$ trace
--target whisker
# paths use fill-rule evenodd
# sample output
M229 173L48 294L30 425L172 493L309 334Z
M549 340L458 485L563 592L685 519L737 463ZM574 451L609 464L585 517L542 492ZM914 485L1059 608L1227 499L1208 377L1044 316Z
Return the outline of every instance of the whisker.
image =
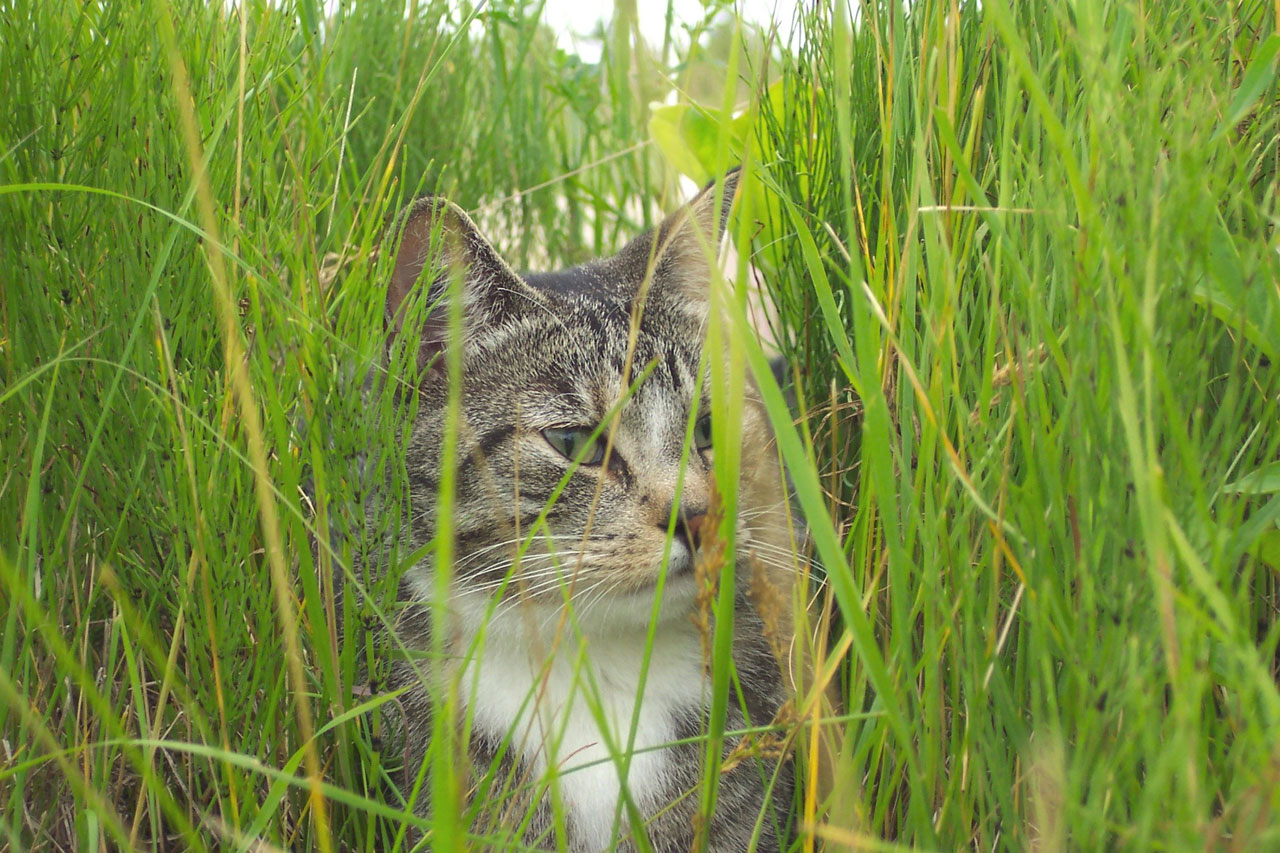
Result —
M546 560L551 561L551 565L539 568L535 571L528 571L522 566L518 574L509 572L501 578L481 584L472 585L470 589L476 591L487 591L497 589L514 584L518 586L547 578L559 579L565 577L565 570L560 561L556 560L554 555L540 555ZM500 562L492 564L489 568L497 568L505 564ZM591 557L598 557L598 554L592 554Z
M565 575L561 568L557 567L556 571L549 577L542 578L535 584L519 590L519 594L502 600L495 609L491 618L495 619L503 617L520 604L532 602L535 598L549 591L559 587L563 588L573 583L573 577ZM583 552L583 559L597 559L605 555L595 552Z
M524 546L528 541L530 545L538 542L562 540L567 541L578 541L582 538L573 534L549 534L538 536L532 540L528 540L527 537L518 537L490 544L476 549L457 561L457 565L461 566L468 562L492 551L517 545Z

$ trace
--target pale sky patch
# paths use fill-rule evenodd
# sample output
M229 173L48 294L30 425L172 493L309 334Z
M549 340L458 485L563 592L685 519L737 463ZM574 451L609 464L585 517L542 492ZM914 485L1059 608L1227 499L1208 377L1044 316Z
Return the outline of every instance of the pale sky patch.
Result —
M597 63L601 56L601 43L592 35L613 15L613 5L609 3L592 4L581 0L546 0L542 17L543 22L557 34L558 44L564 50L578 54L585 63ZM796 4L791 0L743 0L735 5L745 21L763 26L774 20L778 21L781 36L784 41L789 37ZM641 35L655 49L662 46L665 31L667 3L658 0L636 3ZM673 36L682 47L687 41L681 24L692 25L701 19L705 11L700 0L673 0Z

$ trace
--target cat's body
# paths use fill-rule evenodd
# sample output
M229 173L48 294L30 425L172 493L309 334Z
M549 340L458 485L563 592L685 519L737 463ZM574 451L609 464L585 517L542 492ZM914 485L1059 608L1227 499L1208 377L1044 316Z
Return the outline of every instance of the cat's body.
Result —
M717 567L708 387L703 349L710 271L707 252L718 240L728 208L710 191L613 258L557 274L519 276L505 265L461 211L437 199L422 199L397 222L398 257L388 297L388 318L398 334L406 298L420 288L443 292L450 269L460 278L461 338L450 338L444 309L432 313L421 334L418 417L404 452L412 502L406 545L422 549L438 537L436 510L449 398L446 341L457 341L461 369L451 584L445 599L444 666L427 667L403 659L391 665L390 687L403 688L401 728L411 778L429 749L435 705L427 681L456 685L471 767L465 783L482 802L470 829L479 837L498 838L532 815L520 834L529 845L587 851L630 848L641 828L654 850L690 850L699 808L712 685L707 658L713 602L697 596ZM791 588L771 569L787 542L785 499L768 423L749 383L743 416L733 656L743 701L731 690L724 731L770 725L787 697L778 655L784 647ZM789 762L749 755L741 736L730 734L709 836L713 851L778 850L792 785ZM431 649L431 602L440 600L432 557L404 572L398 640L410 648ZM428 275L420 275L430 256L439 259ZM664 593L655 617L655 593L660 582Z

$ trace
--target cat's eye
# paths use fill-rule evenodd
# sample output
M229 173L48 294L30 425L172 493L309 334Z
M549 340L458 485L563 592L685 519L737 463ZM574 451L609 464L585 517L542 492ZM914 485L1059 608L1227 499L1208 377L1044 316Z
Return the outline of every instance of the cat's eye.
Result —
M695 423L693 434L693 439L695 447L700 451L710 448L712 444L712 436L711 419L710 415L704 415Z
M603 461L604 449L603 442L593 438L594 429L586 427L572 427L570 428L551 428L543 430L542 434L545 439L555 450L568 459L579 461L581 465L592 466L598 465Z

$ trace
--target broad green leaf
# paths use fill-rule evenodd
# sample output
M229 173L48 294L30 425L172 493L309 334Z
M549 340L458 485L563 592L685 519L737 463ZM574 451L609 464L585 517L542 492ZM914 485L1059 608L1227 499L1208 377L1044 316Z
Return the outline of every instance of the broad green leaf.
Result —
M1280 576L1280 529L1274 529L1265 533L1259 538L1256 550L1256 556Z
M798 135L789 142L789 150L778 150L775 138L762 126L761 104L757 103L733 116L720 109L687 103L667 106L653 105L649 126L650 134L674 169L702 185L742 162L747 150L755 162L768 165L807 162L806 145L816 144L812 133L808 138ZM775 271L784 263L783 244L790 237L789 218L778 202L777 193L767 189L758 174L751 174L744 182L742 193L751 199L745 207L753 211L757 219L755 250L752 260L766 275ZM769 87L764 97L770 116L784 116L789 110L788 99L810 99L817 91L792 81L788 90L780 79ZM796 173L801 197L808 197L808 175L802 170ZM721 158L720 140L722 134L728 135L727 161Z
M1277 64L1277 55L1280 51L1280 34L1272 34L1261 45L1250 62L1243 76L1227 114L1215 136L1220 136L1231 129L1251 111L1255 104L1274 80Z
M1230 493L1243 494L1268 494L1280 492L1280 462L1273 462L1254 471L1223 487L1223 491Z
M750 126L749 113L744 113L736 118L721 111L692 104L680 104L668 106L655 107L649 124L650 133L674 168L700 184L705 184L716 176L724 173L740 162L747 130ZM721 133L729 136L728 161L719 162Z
M1274 287L1255 285L1246 277L1242 263L1231 235L1222 223L1218 222L1211 237L1208 275L1193 288L1192 297L1198 303L1208 308L1212 314L1229 327L1235 329L1270 358L1280 357L1280 292Z
M690 109L688 104L654 107L649 123L649 131L668 161L677 171L699 183L705 183L707 172L699 160L696 151L689 145L682 132L683 119Z

